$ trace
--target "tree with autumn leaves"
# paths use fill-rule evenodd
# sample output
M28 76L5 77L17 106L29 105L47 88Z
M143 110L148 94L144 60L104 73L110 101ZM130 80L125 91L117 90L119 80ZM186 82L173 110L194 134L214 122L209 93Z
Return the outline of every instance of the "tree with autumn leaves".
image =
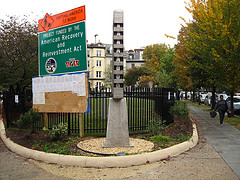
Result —
M143 52L143 58L145 62L145 64L140 67L135 67L131 69L129 69L124 78L125 80L125 84L128 86L135 86L136 84L140 87L148 87L151 82L153 86L157 85L159 87L176 87L173 74L174 67L172 63L174 55L174 49L169 47L168 45L162 44L153 44L155 45L150 45L145 48Z
M143 53L143 59L145 60L145 64L144 66L150 71L152 71L152 77L151 77L153 82L160 87L176 87L173 73L174 67L172 63L174 56L174 49L165 44L155 44L146 47Z
M240 56L240 34L239 30L240 22L240 4L239 0L190 0L186 7L187 9L192 15L193 20L181 28L178 37L178 43L176 47L176 57L174 60L175 68L175 73L179 73L178 79L178 83L184 86L188 85L193 87L197 85L204 87L222 88L231 92L231 95L239 89L240 85L240 68L239 64Z
M149 85L149 83L152 79L152 71L147 69L145 66L142 66L138 67L134 67L128 70L124 76L125 81L125 85L133 87L138 84L139 87L148 87Z

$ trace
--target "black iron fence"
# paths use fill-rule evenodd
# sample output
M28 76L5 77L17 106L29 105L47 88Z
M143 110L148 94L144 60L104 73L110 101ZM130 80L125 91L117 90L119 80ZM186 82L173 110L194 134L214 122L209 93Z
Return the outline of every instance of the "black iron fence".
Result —
M14 122L18 120L21 114L23 114L28 111L32 108L32 92L29 90L20 94L12 93L11 93L8 91L3 92L3 106L2 113L5 123L6 121L7 127L10 127L13 123Z
M128 118L129 128L130 133L144 132L148 132L150 123L152 123L153 120L159 122L160 125L165 124L169 124L173 122L173 119L169 113L169 108L174 105L174 90L170 88L156 88L152 89L148 88L125 88L124 93L127 103ZM58 124L63 122L68 124L68 128L69 134L79 134L80 130L80 119L83 118L84 124L84 131L85 135L103 135L106 133L107 123L108 110L109 98L113 98L110 89L106 89L99 91L94 90L89 91L89 100L90 112L85 114L73 113L47 113L48 119L48 127L50 128ZM32 99L26 94L18 97L18 103L15 102L15 95L8 93L4 93L4 106L6 118L7 125L8 127L12 126L12 122L18 120L20 114L25 112L31 108L32 103ZM35 124L35 129L40 131L43 127L43 117L42 120ZM25 104L23 109L19 103L21 98L26 99L21 101ZM16 111L21 112L16 114ZM17 108L22 109L22 110L18 110Z

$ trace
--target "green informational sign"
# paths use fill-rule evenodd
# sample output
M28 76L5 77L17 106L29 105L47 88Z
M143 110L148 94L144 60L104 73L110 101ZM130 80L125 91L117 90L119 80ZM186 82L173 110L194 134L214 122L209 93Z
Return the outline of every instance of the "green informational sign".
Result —
M40 76L66 73L82 71L86 71L87 69L86 43L85 21L81 21L76 23L49 30L48 32L44 31L39 33L39 74Z

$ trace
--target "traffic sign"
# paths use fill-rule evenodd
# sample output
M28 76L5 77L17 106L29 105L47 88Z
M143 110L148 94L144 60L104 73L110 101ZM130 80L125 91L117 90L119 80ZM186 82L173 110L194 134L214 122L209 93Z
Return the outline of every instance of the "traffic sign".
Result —
M83 71L87 70L86 42L85 22L85 6L84 6L52 16L46 14L43 19L39 20L39 74L40 76L66 73Z
M41 32L46 31L47 33L46 27L47 29L49 28L53 29L59 27L67 25L81 21L82 21L86 20L85 13L85 6L82 6L77 8L58 14L52 16L48 15L48 12L44 17L44 18L39 20L39 32ZM53 20L49 20L49 18L51 19Z

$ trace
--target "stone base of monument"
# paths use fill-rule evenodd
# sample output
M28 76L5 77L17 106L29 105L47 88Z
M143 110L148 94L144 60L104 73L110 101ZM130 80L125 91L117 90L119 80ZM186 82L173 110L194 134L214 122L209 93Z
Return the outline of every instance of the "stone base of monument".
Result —
M113 98L109 99L108 118L107 130L106 137L106 141L102 141L102 147L110 148L111 147L133 147L130 142L129 139L128 120L126 98L118 99L111 99Z

